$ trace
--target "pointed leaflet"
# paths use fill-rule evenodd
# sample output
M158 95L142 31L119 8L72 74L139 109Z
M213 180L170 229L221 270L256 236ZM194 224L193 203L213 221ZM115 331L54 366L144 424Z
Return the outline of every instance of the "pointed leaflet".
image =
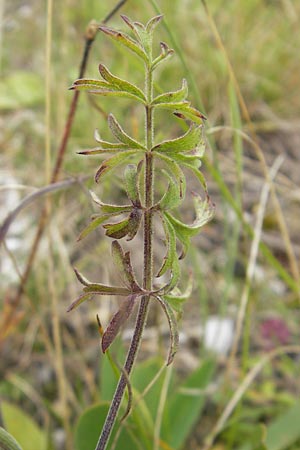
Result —
M163 15L158 15L152 18L147 22L146 27L145 27L147 32L152 33L156 27L160 22L163 18Z
M114 75L107 69L105 65L101 64L99 64L99 70L100 74L105 81L114 89L119 91L123 91L128 93L132 95L136 98L144 103L146 102L146 98L143 92L136 86L125 80L119 78Z
M170 347L167 361L167 365L171 364L177 351L179 342L179 338L177 322L173 311L169 305L161 296L155 295L154 298L159 301L159 302L165 313L168 321L170 332Z
M106 173L112 170L116 166L126 162L131 156L135 156L140 152L136 150L129 150L117 154L108 159L103 162L96 173L95 178L96 183L98 183L101 177Z
M167 109L168 109L174 112L178 117L182 118L186 118L200 125L201 125L206 118L202 113L195 108L190 106L190 102L185 101L183 102L165 103L161 103L157 104L156 108Z
M114 114L109 114L108 119L108 123L111 130L113 134L120 142L125 144L129 146L129 148L133 148L142 149L146 152L146 148L141 144L137 141L130 137L122 128L113 115Z
M202 134L202 127L198 126L192 125L187 132L183 135L175 139L164 141L154 147L153 150L158 152L171 153L171 154L179 152L188 152L196 148L199 144Z
M90 222L80 233L77 239L77 241L80 241L93 231L99 226L106 220L108 219L108 216L99 216L101 217L97 217Z
M138 169L136 165L131 164L126 166L125 173L124 172L125 180L126 190L128 197L134 206L142 207L141 206L140 195L139 191L138 178L139 172L138 174Z
M154 151L151 153L156 157L157 157L163 161L170 174L176 181L178 185L180 194L180 198L183 199L185 195L186 187L186 180L184 175L179 165L170 157L164 154Z
M161 103L169 103L180 102L186 99L188 94L188 87L187 83L185 79L183 79L182 84L182 86L180 90L174 92L170 92L162 94L158 96L152 101L152 105L157 105Z
M110 84L105 81L94 79L78 79L73 82L73 83L69 90L89 90L87 91L94 90L98 90L109 89Z
M198 233L201 227L202 227L210 220L211 220L214 214L214 205L210 201L208 195L203 202L200 196L196 195L194 198L195 209L196 213L196 218L192 225L188 225L177 219L168 212L164 212L165 216L170 222L174 228L177 238L182 242L183 246L183 250L182 254L180 258L182 259L185 255L189 247L190 243L190 238Z
M96 283L98 284L92 284L84 288L84 293L77 298L69 307L66 312L68 312L72 311L85 301L90 299L95 295L112 295L127 296L131 293L128 289L120 287L115 287L103 285Z
M114 340L118 333L121 327L127 320L131 314L137 297L139 296L134 294L123 300L121 306L118 311L114 315L111 320L103 335L101 344L103 353L105 353Z
M174 54L174 50L170 48L169 48L167 44L163 42L160 42L161 52L159 56L155 59L154 60L152 64L152 70L153 70L162 62Z
M130 259L130 255L128 251L125 254L121 246L117 241L112 241L112 253L113 261L115 266L119 271L122 277L123 282L130 287L131 290L135 292L142 291L137 282L134 274Z
M100 25L99 30L103 32L114 40L122 45L123 45L128 48L134 53L144 60L147 64L149 62L148 57L144 50L143 49L137 41L133 39L125 33L113 29L105 26L101 26Z

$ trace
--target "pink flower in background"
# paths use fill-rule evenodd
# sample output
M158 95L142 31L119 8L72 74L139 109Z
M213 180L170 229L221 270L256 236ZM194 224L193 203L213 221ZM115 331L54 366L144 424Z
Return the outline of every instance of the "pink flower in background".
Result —
M277 318L270 318L265 320L261 323L260 330L263 340L265 348L269 350L279 345L284 345L288 343L290 336L290 332L284 320Z

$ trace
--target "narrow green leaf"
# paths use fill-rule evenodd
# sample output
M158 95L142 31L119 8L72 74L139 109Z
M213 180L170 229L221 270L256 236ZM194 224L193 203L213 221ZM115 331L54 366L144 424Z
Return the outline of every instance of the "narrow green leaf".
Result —
M117 268L121 275L122 279L125 284L129 286L132 291L137 291L137 290L141 291L141 288L139 286L134 274L130 259L130 253L128 252L124 253L124 252L120 244L116 240L112 242L112 256L115 267Z
M93 284L85 277L75 268L74 267L74 271L77 278L79 282L85 286L90 286L88 285Z
M184 175L180 167L177 162L174 161L170 156L154 151L153 150L152 154L156 157L157 157L163 161L170 174L176 181L179 187L180 197L181 198L183 199L185 195L186 187L186 180Z
M202 126L198 126L192 125L187 132L183 135L175 139L169 140L164 141L154 147L153 150L159 152L164 152L169 153L173 155L173 153L182 152L189 152L198 147L202 134Z
M192 171L202 186L205 191L207 192L207 184L205 178L203 174L199 169L198 167L195 167L194 162L190 162L186 160L181 163L187 168Z
M3 428L0 425L0 441L1 449L6 450L22 450L22 449L19 444L14 437Z
M131 50L131 51L144 60L144 62L148 63L148 57L144 50L143 49L139 44L139 43L126 34L120 31L115 30L111 28L105 26L101 26L100 25L99 30L103 32L117 42Z
M128 236L127 241L129 241L133 239L136 235L139 229L142 217L142 210L139 208L133 208L132 212L130 213L128 226L128 230L127 234Z
M103 175L107 173L117 166L124 163L132 156L136 156L139 152L136 150L130 150L119 153L104 161L96 173L95 177L95 181L98 183L100 179Z
M171 364L178 349L179 340L178 327L176 319L173 311L169 305L161 296L155 295L154 298L159 301L160 304L163 310L164 311L168 321L170 333L170 347L167 361L167 365Z
M113 143L102 140L98 129L95 129L94 135L94 139L100 144L101 148L106 149L121 149L123 150L130 149L128 145L129 144L123 144L119 142L117 143Z
M98 283L91 283L90 285L83 288L83 292L99 295L110 295L125 296L130 294L130 291L126 288L123 287L109 286Z
M105 81L94 79L78 79L73 82L73 83L69 90L85 90L89 91L92 90L96 90L109 89L110 84Z
M90 193L93 201L99 206L100 206L102 212L107 216L117 215L119 214L128 213L132 211L132 205L121 205L107 204L102 202L99 198L94 192L90 190Z
M126 166L124 174L125 179L126 191L129 198L133 205L137 206L141 206L141 203L139 190L138 173L138 169L136 165L131 164Z
M157 105L161 103L165 104L168 103L181 102L185 100L187 98L188 94L188 87L187 83L185 79L183 79L182 83L182 87L178 91L165 93L158 96L152 101L152 105Z
M110 217L103 215L92 220L80 233L77 239L77 241L80 241L92 232Z
M136 86L127 81L113 75L103 64L99 64L99 70L100 74L105 81L109 83L109 84L112 88L117 90L120 91L128 92L129 93L144 103L146 102L146 98L143 92Z
M146 151L146 148L141 144L137 141L130 137L122 128L113 115L114 114L109 114L108 119L108 123L111 130L114 136L122 143L127 145L131 148L141 149L145 151Z
M139 295L132 294L127 299L123 300L119 309L113 316L110 322L103 335L101 345L103 353L108 349L116 337L120 330L120 329L128 319L132 312L135 305L135 302L138 296Z

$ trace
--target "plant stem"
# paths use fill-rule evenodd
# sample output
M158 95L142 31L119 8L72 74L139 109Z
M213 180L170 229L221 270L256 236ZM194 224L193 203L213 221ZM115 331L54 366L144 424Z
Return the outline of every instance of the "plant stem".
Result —
M154 176L153 158L151 152L153 145L153 132L154 128L153 121L153 110L150 104L152 100L153 84L151 65L146 65L145 87L147 102L145 109L145 116L146 141L147 151L145 154L145 201L144 224L144 255L143 278L143 288L151 292L153 281L153 236L152 215ZM124 370L127 375L127 377L123 374L121 375L112 401L95 450L105 450L117 416L127 383L127 379L130 374L137 356L148 314L150 295L145 295L141 299L134 332L124 366Z

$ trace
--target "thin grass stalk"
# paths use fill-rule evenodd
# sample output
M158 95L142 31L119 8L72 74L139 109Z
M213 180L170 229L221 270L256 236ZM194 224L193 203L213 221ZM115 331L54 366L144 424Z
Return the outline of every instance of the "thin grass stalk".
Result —
M213 17L208 7L206 0L200 0L202 3L218 47L225 57L229 75L232 81L241 109L242 114L245 119L250 131L251 137L253 141L253 147L257 157L261 164L265 178L270 185L271 198L275 208L277 220L282 236L286 248L286 252L289 260L290 269L293 276L298 285L298 289L297 293L299 303L300 301L300 273L297 261L291 241L286 223L276 192L274 185L270 177L269 170L262 150L257 142L257 138L247 106L243 96L230 59Z

